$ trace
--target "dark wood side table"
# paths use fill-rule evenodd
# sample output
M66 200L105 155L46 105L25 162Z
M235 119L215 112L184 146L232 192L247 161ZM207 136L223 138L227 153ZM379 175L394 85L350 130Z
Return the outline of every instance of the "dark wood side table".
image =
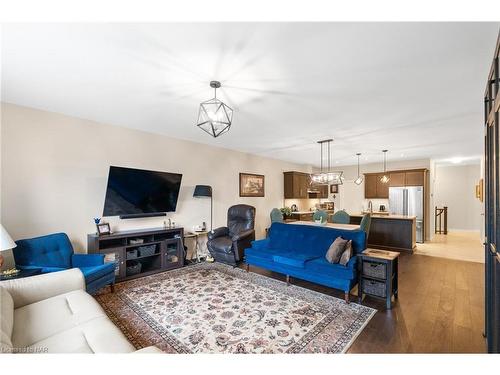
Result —
M17 273L9 276L5 276L0 274L0 281L2 281L16 279L33 276L41 274L41 269L31 269L27 270L21 270Z
M358 299L361 304L363 298L363 294L369 295L378 298L386 299L386 305L387 309L392 309L392 295L397 300L398 292L398 258L400 253L391 251L371 249L367 249L357 256L360 257L358 277Z

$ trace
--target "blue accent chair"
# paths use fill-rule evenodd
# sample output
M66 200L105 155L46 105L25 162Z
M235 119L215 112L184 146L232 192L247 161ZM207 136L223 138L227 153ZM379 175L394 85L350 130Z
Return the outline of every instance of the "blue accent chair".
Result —
M358 274L357 263L359 258L355 255L366 249L366 236L363 230L347 230L315 225L299 225L279 223L273 223L269 230L269 238L253 241L251 248L245 249L245 264L255 266L287 275L287 280L291 276L344 291L346 302L349 302L349 292L357 283ZM334 240L340 236L345 239L352 240L353 255L346 266L329 263L325 257L327 251Z
M65 233L57 233L44 236L16 241L17 246L13 250L16 267L20 269L41 269L42 273L46 273L60 271L72 268L79 268L85 277L86 289L89 294L93 294L106 285L111 285L113 291L115 279L115 263L104 263L104 254L75 254L71 243L68 237Z

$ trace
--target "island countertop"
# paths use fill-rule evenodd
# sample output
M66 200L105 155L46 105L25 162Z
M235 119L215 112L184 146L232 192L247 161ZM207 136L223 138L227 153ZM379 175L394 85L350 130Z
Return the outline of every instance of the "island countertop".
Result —
M370 216L373 218L381 219L398 220L409 220L414 221L416 220L416 216L399 215L393 214L377 214L375 213ZM364 214L350 214L351 217L360 217L360 218L364 216Z

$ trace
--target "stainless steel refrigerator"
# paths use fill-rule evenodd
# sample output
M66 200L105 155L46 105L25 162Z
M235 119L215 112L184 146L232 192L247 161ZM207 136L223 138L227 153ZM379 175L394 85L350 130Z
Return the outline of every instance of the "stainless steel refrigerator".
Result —
M416 241L420 243L424 243L424 225L423 221L424 203L423 186L417 186L413 187L389 187L389 209L392 214L395 214L409 216L416 216Z

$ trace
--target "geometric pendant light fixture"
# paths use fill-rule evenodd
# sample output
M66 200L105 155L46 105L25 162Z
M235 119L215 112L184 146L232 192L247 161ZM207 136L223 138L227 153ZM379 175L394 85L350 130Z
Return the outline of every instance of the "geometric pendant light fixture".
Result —
M390 178L388 174L386 173L387 171L387 164L386 155L388 150L382 150L384 157L384 174L381 178L380 181L385 184L389 182Z
M363 181L363 176L360 175L360 159L361 153L357 153L357 177L354 181L354 182L356 185L360 185Z
M211 81L210 85L215 91L214 98L201 103L199 109L197 126L215 138L229 131L232 122L233 110L228 106L217 98L216 90L221 87L221 83L218 81Z
M321 152L320 168L320 172L318 173L311 174L311 182L319 184L343 184L343 171L331 171L330 145L333 139L327 139L316 142L320 144ZM325 172L323 169L323 150L325 143L327 148L327 169Z

